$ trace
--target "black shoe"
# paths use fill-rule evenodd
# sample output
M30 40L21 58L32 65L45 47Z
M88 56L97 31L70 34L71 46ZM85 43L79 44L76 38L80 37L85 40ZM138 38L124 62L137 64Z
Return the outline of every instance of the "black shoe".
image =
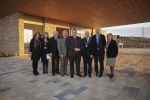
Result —
M45 74L45 70L43 68L43 74Z
M55 74L56 73L51 74L54 76Z
M36 72L36 75L39 75L39 72Z
M48 74L48 70L46 68L46 74Z
M75 76L73 75L69 76L72 78Z
M114 76L114 74L109 77L111 78L115 77Z
M36 76L38 75L36 73L32 73Z
M111 74L106 75L109 76L111 76Z
M35 76L40 75L38 73L34 73Z
M98 76L98 73L94 74L97 76Z
M102 74L100 74L99 77L102 77Z
M92 77L90 74L89 77Z
M76 76L82 77L84 77L80 74Z
M86 75L88 74L84 74L84 77L88 76Z
M56 72L58 74L62 74L60 72Z

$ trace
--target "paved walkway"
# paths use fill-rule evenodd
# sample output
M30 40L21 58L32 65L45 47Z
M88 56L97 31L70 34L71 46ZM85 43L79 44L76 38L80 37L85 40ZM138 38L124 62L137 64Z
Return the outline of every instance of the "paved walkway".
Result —
M105 67L104 74L102 78L96 77L94 74L94 67L93 70L92 78L86 77L81 78L75 75L73 79L68 76L64 77L59 76L61 75L52 76L51 73L51 65L50 63L49 69L49 73L47 74L42 74L42 65L40 61L39 64L39 70L38 68L40 75L35 77L32 73L31 61L29 57L28 56L20 57L14 57L0 58L0 100L150 100L150 49L119 49L119 55L118 55L116 64L115 69L115 76L113 79L109 79L109 77L105 76L110 72L108 66L105 66ZM81 73L84 74L83 71L83 65L81 61ZM69 72L69 66L68 68L68 74ZM105 61L105 65L106 65L106 59Z

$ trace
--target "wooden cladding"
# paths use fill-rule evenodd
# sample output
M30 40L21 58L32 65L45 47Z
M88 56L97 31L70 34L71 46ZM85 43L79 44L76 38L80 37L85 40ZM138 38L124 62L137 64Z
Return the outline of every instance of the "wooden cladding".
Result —
M23 13L41 17L49 18L62 21L67 22L78 25L94 28L99 27L99 28L113 26L138 23L146 22L150 22L150 11L149 13L150 5L150 0L0 0L0 9L1 13L0 14L0 18L16 12L23 12Z

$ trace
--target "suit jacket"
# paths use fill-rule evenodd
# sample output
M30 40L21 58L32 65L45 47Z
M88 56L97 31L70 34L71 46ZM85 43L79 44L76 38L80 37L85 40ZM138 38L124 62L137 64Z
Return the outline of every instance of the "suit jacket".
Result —
M41 40L41 52L45 54L49 54L50 49L49 42L49 38L46 43L45 45L45 43L43 37ZM47 49L44 49L44 47L47 47Z
M93 55L94 52L92 40L89 36L89 38L88 42L89 40L88 44L86 38L83 38L82 41L83 45L83 49L82 56L88 56ZM87 48L86 46L87 43Z
M70 57L73 57L77 54L79 56L83 55L82 54L82 49L83 47L81 38L77 36L76 37L78 45L78 48L80 48L80 51L76 52L75 49L76 47L73 36L69 36L71 37L68 37L66 41L66 45L68 49L68 53L66 54Z
M49 53L52 53L52 56L58 56L57 41L58 40L55 40L54 36L50 38L49 41L49 49L50 47ZM58 36L58 38L59 38L59 37Z
M108 46L108 48L106 52L107 57L109 58L113 58L117 56L118 54L118 48L117 44L115 40L111 40Z
M66 39L62 38L59 38L57 42L57 46L59 54L60 55L66 56L67 54Z
M105 54L105 49L104 48L106 44L106 40L104 35L100 34L100 40L98 45L97 42L96 35L92 36L93 46L94 51L93 49L94 53L94 56L98 54L97 53L98 47L101 54Z

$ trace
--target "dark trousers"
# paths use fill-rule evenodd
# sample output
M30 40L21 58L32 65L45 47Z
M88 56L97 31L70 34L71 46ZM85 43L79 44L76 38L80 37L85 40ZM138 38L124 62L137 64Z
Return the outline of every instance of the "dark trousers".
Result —
M92 71L92 67L91 66L92 62L92 58L89 57L91 56L83 56L84 66L84 74L87 74L87 64L88 66L88 74L91 75Z
M104 53L100 53L100 51L97 51L96 55L94 56L95 68L95 72L98 73L98 60L100 63L100 73L102 76L104 69L104 62L103 64L104 60Z
M57 56L52 56L52 73L58 73L59 71L59 57Z
M80 70L80 62L81 56L77 55L74 56L76 57L69 57L70 65L70 74L73 75L74 75L74 60L76 63L76 71L77 75L81 75Z
M48 62L43 62L43 71L47 70L48 68Z
M37 71L38 65L38 61L33 61L32 64L33 69L33 73L35 74L39 73Z

